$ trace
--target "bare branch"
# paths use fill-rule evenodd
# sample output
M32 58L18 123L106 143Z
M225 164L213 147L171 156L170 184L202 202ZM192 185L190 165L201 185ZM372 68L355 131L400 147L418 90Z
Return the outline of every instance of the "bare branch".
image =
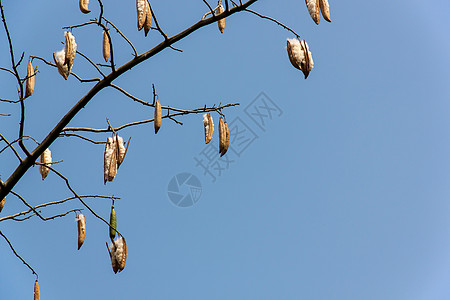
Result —
M36 275L36 278L38 278L38 275L30 265L17 253L11 243L8 239L2 232L0 229L0 235L5 239L9 246L11 250L12 250L16 257L20 259L23 263L24 264L31 270L34 275ZM1 2L0 4L1 6Z
M77 137L90 142L94 144L104 144L107 142L102 141L98 141L98 142L85 137L77 134L72 134L63 132L63 133L60 134L61 137Z
M92 98L104 88L110 85L111 82L137 65L159 53L172 45L188 36L199 29L215 22L217 18L211 17L197 22L175 35L168 38L144 53L137 56L121 66L97 83L65 114L54 128L47 135L39 146L34 149L30 156L27 156L4 183L0 190L0 200L9 193L19 180L35 162L38 157L58 138L60 134L72 119L76 116L78 112L88 104ZM248 1L221 14L221 16L226 17L238 12L242 11L258 0L248 0Z
M110 227L112 227L110 223L100 216L82 200L82 199L73 189L70 184L68 179L63 175L59 172L53 168L49 166L46 167L56 174L62 179L65 181L66 185L68 188L81 203L96 217L101 220ZM122 236L123 236L115 227L114 229ZM35 209L34 212L36 213Z
M17 69L17 65L21 62L22 58L20 59L18 64L15 63L13 46L6 20L4 13L2 2L0 0L0 7L2 19L2 22L4 26L8 41L10 52L11 63L14 74L18 83L18 91L21 108L21 116L19 124L19 145L23 152L28 156L30 156L29 152L23 143L21 138L23 137L25 118L25 106L23 100L23 86Z
M73 196L60 200L46 203L38 205L32 208L37 209L42 207L46 207L48 206L61 204L74 199L78 199L77 197ZM0 218L0 222L3 221L10 219L13 219L19 216L25 215L33 211L33 209L28 209L30 210L23 211L19 213L17 213L13 215L7 216ZM81 195L78 197L83 198L97 198L110 199L117 200L122 198L112 196L94 195Z
M214 107L209 107L199 108L191 110L184 110L168 107L162 107L162 109L166 109L171 110L178 111L177 113L169 114L162 116L162 119L168 118L174 121L178 124L184 124L174 119L174 117L179 116L190 114L196 114L208 112L215 111L222 115L223 114L219 111L225 108L239 105L239 103L232 104L227 104L222 106ZM111 132L113 131L117 132L128 127L133 126L154 122L154 119L149 119L147 120L143 120L129 123L113 128L108 127L103 129L98 129L83 127L67 127L63 129L63 132L70 131L81 131L99 133ZM154 105L148 104L149 107Z
M287 26L276 20L270 17L260 14L255 11L249 9L245 9L243 10L251 13L261 18L269 20L273 22L287 30L295 35L297 39L300 39L300 35L298 34L293 30Z
M95 63L91 61L88 57L79 51L77 49L76 53L77 53L87 60L103 77L106 77L106 75L99 69Z
M15 78L15 73L12 71L6 68L0 67L0 70L6 71L13 75Z
M9 147L14 153L21 163L22 161L22 159L16 150L12 145L14 142L19 141L17 140L12 143L9 143L5 137L0 133L0 138L5 141L5 143L8 145L0 151L1 154L5 149Z

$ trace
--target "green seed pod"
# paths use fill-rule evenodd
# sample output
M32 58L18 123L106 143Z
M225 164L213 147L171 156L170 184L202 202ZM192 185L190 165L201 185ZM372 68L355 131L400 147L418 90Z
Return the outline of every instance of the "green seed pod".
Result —
M112 241L114 239L116 234L116 230L113 228L117 228L117 224L116 213L114 207L114 206L111 207L110 220L110 237Z

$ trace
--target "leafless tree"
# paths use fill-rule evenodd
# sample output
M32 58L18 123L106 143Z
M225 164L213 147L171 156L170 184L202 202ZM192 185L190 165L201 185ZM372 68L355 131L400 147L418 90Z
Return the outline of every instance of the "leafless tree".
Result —
M69 127L70 121L104 89L109 87L115 89L131 101L137 102L148 108L157 109L158 98L157 89L153 84L153 101L146 101L135 96L131 93L113 82L139 64L143 63L162 51L183 51L174 47L177 42L188 37L200 28L217 23L222 32L224 19L238 13L248 13L278 25L295 37L296 43L300 37L295 31L279 21L248 8L258 0L238 1L226 0L214 5L204 0L206 13L196 22L178 33L171 35L167 34L158 23L157 14L147 0L137 0L137 7L144 5L138 13L138 26L145 28L146 34L150 30L158 31L162 38L162 42L142 53L138 52L128 37L110 20L105 17L102 0L97 0L89 5L98 5L99 14L85 23L63 27L67 32L78 31L81 27L94 26L104 33L104 47L106 64L94 62L87 54L76 51L99 75L94 78L85 78L79 74L70 71L71 63L68 55L71 39L66 37L66 56L64 62L54 56L54 62L47 58L35 55L29 55L29 66L27 74L19 74L19 67L25 60L25 52L17 52L8 28L7 15L1 0L0 5L3 28L9 48L10 66L0 66L0 70L8 73L15 78L17 86L17 99L3 99L0 94L0 101L6 105L18 106L20 114L16 117L10 110L1 111L0 118L18 117L18 136L15 128L0 128L0 140L4 145L0 150L0 154L11 150L17 159L17 166L5 181L0 180L0 197L2 201L0 211L10 197L15 197L23 203L25 209L0 218L0 222L9 221L22 222L34 217L47 221L66 216L71 213L78 215L85 210L123 237L113 223L102 217L89 206L88 200L94 198L121 199L113 196L92 194L84 195L77 193L66 176L59 172L55 161L50 165L46 160L38 160L48 148L58 139L65 137L75 137L87 142L102 146L106 143L104 135L118 134L124 128L155 122L155 118L135 121L114 127L108 121L104 128L76 127ZM25 133L25 112L28 99L33 96L28 85L43 73L32 67L32 62L41 61L49 68L58 69L64 77L72 76L82 83L96 83L93 87L78 101L40 141ZM73 196L64 199L32 205L14 189L23 176L35 165L55 174L60 178ZM225 110L240 104L238 103L218 104L188 109L161 105L162 119L169 119L178 124L183 124L179 119L187 115L213 113L223 116ZM306 42L290 46L288 41L289 57L293 65L307 75L312 67L312 61ZM119 59L115 54L114 47L116 39L123 39L128 45L132 53L130 59L120 66L115 65ZM73 200L74 207L53 215L46 215L45 210L50 207L56 206ZM1 235L16 257L23 262L37 277L37 273L16 250L5 234L0 230ZM326 0L314 1L315 8L308 4L309 11L317 12L319 3L328 5ZM89 13L86 0L80 0L80 10L84 13ZM102 139L95 140L87 137L84 133L92 133L103 135ZM289 48L299 46L302 53L295 53L295 49ZM117 152L114 164L119 160L121 154ZM302 54L301 58L294 56ZM151 21L155 24L151 28Z

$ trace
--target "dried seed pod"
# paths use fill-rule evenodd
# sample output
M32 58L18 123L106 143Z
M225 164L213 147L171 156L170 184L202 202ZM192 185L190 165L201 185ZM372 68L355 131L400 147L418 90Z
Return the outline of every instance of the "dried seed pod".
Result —
M65 56L64 65L68 66L69 73L71 69L72 68L76 52L77 46L76 42L74 37L70 31L67 31L64 33L65 37Z
M103 56L105 60L105 62L107 62L109 58L110 54L110 45L108 36L105 30L103 33L103 46L102 48Z
M287 48L289 59L292 65L296 68L302 71L306 79L308 76L314 65L311 53L307 44L304 40L300 41L294 38L292 39L287 39Z
M222 117L220 117L219 124L219 153L222 154L224 148L225 138L225 132L224 123Z
M205 133L205 143L208 144L211 140L213 135L214 127L213 120L210 114L209 113L205 113L203 116L203 120Z
M111 137L108 137L107 140L105 147L104 156L104 183L106 184L107 181L113 181L115 176L117 172L117 151L116 146L115 139Z
M316 24L319 24L320 20L320 12L319 1L321 0L305 0L307 7L309 13L311 17Z
M145 22L146 14L146 6L145 1L147 0L136 0L137 13L137 17L138 23L137 21L138 30L140 31L143 27Z
M26 89L25 97L27 97L32 95L34 91L35 81L35 74L34 69L32 65L31 60L29 60L27 70Z
M230 142L230 136L229 129L227 123L228 122L224 122L224 143L223 148L221 154L221 156L225 155L228 149Z
M42 177L42 180L44 180L47 176L49 172L48 166L50 167L52 162L51 151L48 149L47 149L41 154L40 159L40 163L46 164L46 166L42 165L39 165L39 171Z
M34 286L34 300L40 300L40 290L38 282L38 280L36 280Z
M151 28L151 25L152 17L150 5L149 6L148 0L145 0L145 16L144 29L145 35L146 37Z
M326 21L331 22L329 7L329 5L328 0L319 0L319 4L322 15Z
M161 106L159 100L157 98L154 113L154 124L155 134L158 132L161 126L162 115Z
M127 255L127 248L125 240L121 235L119 238L118 238L110 244L110 247L108 247L108 243L106 243L111 260L111 262L114 273L121 272L124 268L126 263Z
M222 4L221 0L218 1L218 6L216 10L216 15L219 15L225 11L224 6ZM218 27L221 33L223 33L225 28L225 18L222 18L222 19L218 21Z
M117 150L117 161L118 167L121 165L124 159L127 150L124 145L123 138L119 136L116 134L115 142L115 146ZM128 149L128 146L127 147Z
M5 204L5 198L3 198L0 202L0 212L1 212Z
M90 12L90 10L88 8L89 0L80 0L79 3L79 7L82 13L86 14Z
M109 232L111 240L113 240L114 239L116 235L117 221L116 213L114 207L114 205L112 205L110 215L110 228Z
M85 217L83 214L79 214L76 219L77 220L78 236L78 250L80 249L84 242L86 233L86 226Z
M53 57L59 73L62 75L66 81L70 73L70 71L68 67L68 65L64 64L65 56L65 50L63 49L60 51L56 52L56 56L54 52L53 55Z

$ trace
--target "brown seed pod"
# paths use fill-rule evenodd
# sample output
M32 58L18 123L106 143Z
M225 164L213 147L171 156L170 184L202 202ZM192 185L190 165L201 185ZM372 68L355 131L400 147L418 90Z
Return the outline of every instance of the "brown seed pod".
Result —
M305 0L307 7L309 13L311 17L316 24L319 24L320 20L320 12L319 1L321 0Z
M219 124L219 152L221 155L224 149L225 139L226 138L225 134L225 130L224 123L222 117L220 117Z
M289 59L292 65L296 68L302 71L306 79L308 76L314 65L311 53L307 44L304 40L300 41L294 38L292 39L287 39L287 48Z
M103 33L103 46L102 48L103 56L105 60L105 62L107 62L109 58L110 54L110 45L108 36L105 30Z
M122 237L121 236L122 242L122 253L121 257L119 256L120 259L118 259L119 263L119 272L121 272L125 267L127 256L127 247L125 239Z
M28 65L27 70L26 89L25 97L31 96L32 95L34 91L35 81L35 72L30 59Z
M155 134L158 132L161 126L162 115L161 106L159 101L157 98L154 113L154 124Z
M322 15L326 21L331 22L329 7L329 5L328 0L319 0L319 4Z
M104 154L104 183L106 184L107 181L113 181L115 176L117 172L117 152L115 139L111 137L108 137L107 140L105 147Z
M88 8L89 0L80 0L79 3L79 7L82 13L86 14L90 12L90 10Z
M150 5L149 6L148 0L145 0L145 16L144 29L145 35L146 37L151 28L152 17Z
M127 255L127 248L125 240L122 236L120 236L110 244L109 248L107 242L106 244L110 257L112 266L114 273L121 272L124 268L126 263Z
M145 13L146 6L145 1L147 0L136 0L137 16L137 21L138 30L140 31L143 27L145 22L146 12Z
M77 220L78 236L78 250L80 249L84 242L86 233L86 226L85 217L83 214L79 214L76 220Z
M125 148L123 140L124 139L116 134L115 142L115 146L118 151L117 152L117 159L118 167L122 164L128 148L128 146L127 144L127 148ZM129 140L128 143L129 145Z
M5 198L3 198L0 202L0 212L1 212L5 204Z
M224 141L223 149L221 155L221 156L225 155L228 149L230 142L230 134L229 129L227 123L228 122L224 122L224 136L225 134Z
M213 120L210 114L209 113L205 113L203 116L203 120L205 133L205 143L208 144L211 140L213 135L214 127Z
M39 171L42 177L42 180L44 180L47 176L49 172L48 166L50 167L52 162L51 151L48 149L47 149L41 154L40 159L40 163L46 164L46 166L42 165L39 165Z
M64 63L65 57L65 53L64 49L55 53L57 54L53 53L53 57L59 73L61 74L66 81L70 73L70 71L67 64L66 66Z
M76 42L74 37L70 31L67 31L63 34L65 34L65 56L64 65L68 66L69 73L71 69L72 68L76 52L77 46Z
M38 280L36 280L34 286L34 300L40 300L40 290L38 282Z
M222 4L221 0L218 1L218 6L216 10L216 15L219 15L225 11L224 6ZM225 18L222 18L222 19L218 21L218 27L221 33L223 33L225 28Z

